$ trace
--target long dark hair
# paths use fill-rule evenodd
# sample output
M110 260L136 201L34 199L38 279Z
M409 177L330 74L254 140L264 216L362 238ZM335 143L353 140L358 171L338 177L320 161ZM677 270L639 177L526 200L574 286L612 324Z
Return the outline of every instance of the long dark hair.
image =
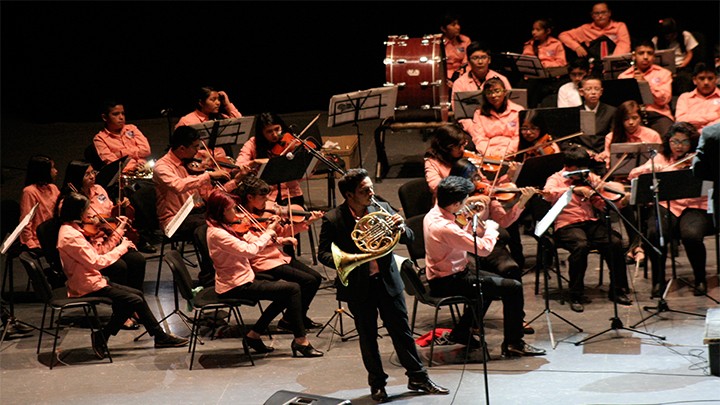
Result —
M425 158L434 158L448 165L452 165L456 159L453 158L451 154L451 149L462 144L466 138L465 134L457 124L450 124L439 127L434 131L430 146L425 153Z
M72 191L68 184L71 184L82 194L83 180L88 168L91 166L90 163L82 160L73 160L67 166L64 179L62 185L62 194L68 194Z
M526 110L527 112L520 126L522 128L526 122L531 124L539 128L540 132L539 136L532 142L526 141L521 132L520 135L518 150L522 150L534 146L538 140L548 133L547 124L544 119L542 114L537 111L533 110ZM522 156L518 156L517 159L522 162Z
M677 42L682 53L686 53L685 40L683 34L683 30L674 18L664 18L659 20L657 28L657 49L660 50L669 48L670 42L666 39L666 35L676 33L675 40Z
M264 112L257 115L255 122L255 134L254 134L256 149L256 156L259 158L265 158L269 157L269 150L274 146L264 137L263 130L270 125L280 125L282 129L283 134L289 130L283 119L277 114L273 112Z
M36 155L32 156L28 162L27 171L25 182L25 187L33 184L42 185L53 183L52 172L53 163L52 159L48 156L40 154Z
M618 107L613 118L613 126L612 131L613 135L611 143L626 143L628 140L628 136L624 126L624 122L626 118L631 112L636 111L640 112L640 108L637 102L633 100L629 100L624 102Z
M82 219L82 215L89 206L90 202L88 198L80 193L70 192L63 200L62 207L59 214L59 223L74 222L80 222Z

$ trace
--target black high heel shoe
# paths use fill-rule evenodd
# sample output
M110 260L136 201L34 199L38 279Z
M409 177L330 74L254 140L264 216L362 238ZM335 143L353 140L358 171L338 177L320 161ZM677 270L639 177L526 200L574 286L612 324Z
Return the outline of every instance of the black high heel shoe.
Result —
M261 339L257 339L251 338L246 336L245 339L249 347L253 349L256 353L261 354L273 352L275 348L265 345Z
M299 357L296 352L299 352L302 357L323 357L324 353L315 349L311 344L305 345L301 345L297 343L293 340L291 344L291 348L293 357Z

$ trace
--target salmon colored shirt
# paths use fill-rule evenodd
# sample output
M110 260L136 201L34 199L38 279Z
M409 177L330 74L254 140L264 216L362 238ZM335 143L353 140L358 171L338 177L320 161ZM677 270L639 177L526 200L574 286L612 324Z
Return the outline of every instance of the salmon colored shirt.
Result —
M538 55L535 55L533 44L534 40L530 40L524 43L522 55L538 56L543 67L547 68L554 67L562 67L567 65L567 62L563 45L557 38L552 37L548 37L544 43L538 45Z
M255 137L251 137L244 144L236 160L237 165L250 165L257 157L257 151ZM294 180L280 184L283 199L287 199L288 193L288 189L290 197L302 196L303 194L300 184L298 180ZM272 201L276 200L278 192L278 184L270 184L271 188L268 198Z
M467 48L471 42L470 38L461 34L451 41L444 38L443 41L444 42L446 63L447 77L450 78L456 70L458 70L461 66L466 65L468 61L466 52Z
M612 54L614 56L625 54L631 52L631 42L629 32L625 23L616 21L612 21L604 28L598 27L594 22L585 24L573 29L568 30L563 32L558 35L558 39L571 50L575 51L582 43L586 45L604 34L617 45Z
M209 173L204 173L200 175L189 175L183 163L171 150L156 162L153 173L153 181L156 187L156 211L163 230L190 196L196 193L201 198L205 199L213 189ZM235 180L231 180L224 185L228 192L237 187Z
M519 112L525 108L513 102L508 100L506 110L499 114L495 111L491 111L491 117L483 116L480 109L476 109L472 122L464 129L470 134L478 152L487 156L493 156L502 157L506 154L513 153L518 150L519 140Z
M663 171L663 169L677 161L676 159L666 157L662 154L657 154L650 160L649 160L642 165L632 169L628 175L628 179L632 179L646 173L650 173L652 169L653 164L656 172ZM706 211L708 207L708 195L700 197L671 200L670 206L670 210L675 217L679 217L686 208L694 208L704 210ZM660 205L668 209L668 204L664 201L660 201ZM679 169L669 168L668 171L679 170Z
M598 196L593 196L589 199L582 201L582 197L573 193L571 200L565 208L560 212L555 221L555 230L559 229L565 226L580 222L597 220L594 211L595 207L600 209L604 207L604 201ZM558 171L548 178L543 189L547 194L543 197L548 201L554 204L570 187L573 183L575 179L562 177L562 171ZM601 178L593 173L588 173L588 179L591 185L596 188L601 183Z
M37 202L38 206L33 217L25 228L24 227L19 236L20 242L31 249L40 248L39 241L37 237L36 230L39 225L53 217L55 204L59 195L59 190L56 185L52 184L40 185L32 184L25 187L23 190L20 203L20 219L23 219L31 210Z
M643 76L648 83L653 99L653 104L646 105L647 111L656 112L669 118L674 121L672 113L670 109L670 103L672 96L672 73L668 70L662 67L653 64L647 71L643 73ZM630 79L634 78L635 67L631 67L618 75L618 79Z
M700 131L705 127L713 124L720 123L720 89L715 88L714 92L706 97L697 92L697 89L681 94L678 99L676 105L676 119L678 122L682 121L691 123Z
M452 89L452 93L482 90L485 80L495 77L499 78L503 83L506 89L511 89L512 87L508 79L503 75L489 68L488 72L482 82L476 79L470 68L468 68L466 72L453 82ZM455 108L454 101L454 97L451 101L453 110Z
M107 164L117 160L124 156L129 156L123 172L129 172L135 170L139 165L143 165L147 162L146 158L151 154L151 149L148 140L136 126L131 124L125 124L120 133L121 134L114 134L105 129L99 132L94 136L93 141L98 154L102 161Z
M69 297L80 297L105 287L109 284L100 271L116 262L123 255L127 252L127 247L123 245L118 245L120 237L116 235L109 237L106 243L107 247L113 247L103 254L99 254L92 245L82 234L78 225L73 223L66 223L61 226L58 235L58 248L63 270L68 279L66 283Z
M428 280L449 276L463 271L468 263L467 252L475 252L476 245L471 227L471 221L464 229L455 223L455 215L436 204L426 215L423 221L424 241L426 252L425 262L426 268L426 273ZM478 229L477 248L477 254L482 257L489 255L494 248L498 237L498 224L489 219L485 224L484 232Z
M662 139L658 132L650 128L641 125L635 133L631 135L628 135L627 143L655 143L662 144ZM611 146L613 138L613 132L609 132L605 137L605 147L604 149L607 157L605 161L607 169L610 167L610 158Z
M437 191L437 187L441 180L449 176L451 169L449 165L445 164L434 158L424 158L424 164L425 178L428 185L434 196L436 195Z
M236 287L252 282L255 278L249 260L260 252L272 239L276 235L274 231L265 232L252 243L239 239L224 229L209 225L207 232L207 240L210 258L212 259L216 271L215 282L216 293L221 294L229 291Z

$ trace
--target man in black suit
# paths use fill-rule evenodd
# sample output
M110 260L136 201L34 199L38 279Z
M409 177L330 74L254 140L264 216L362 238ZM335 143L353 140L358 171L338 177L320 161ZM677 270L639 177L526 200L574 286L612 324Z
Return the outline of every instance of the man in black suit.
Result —
M693 159L692 169L694 176L704 180L713 181L713 213L714 224L716 228L720 226L720 198L719 194L720 184L720 162L717 160L720 155L720 124L715 124L703 128L696 150L697 153Z
M408 389L433 394L448 394L449 390L437 385L429 379L427 372L419 357L409 325L404 295L404 285L392 253L357 266L347 276L347 287L336 279L337 299L348 303L349 310L353 315L365 368L368 372L368 382L371 388L371 398L384 403L389 400L385 387L388 376L384 371L377 342L378 312L392 340L394 348L409 380ZM366 169L350 169L338 182L338 187L345 200L343 204L327 212L323 218L318 249L319 261L331 268L336 268L332 250L333 243L342 251L350 254L363 253L350 236L356 224L362 218L374 212L383 211L391 215L384 218L395 232L401 232L400 242L409 243L414 237L412 230L404 226L403 219L386 203L377 201L374 196L373 185Z

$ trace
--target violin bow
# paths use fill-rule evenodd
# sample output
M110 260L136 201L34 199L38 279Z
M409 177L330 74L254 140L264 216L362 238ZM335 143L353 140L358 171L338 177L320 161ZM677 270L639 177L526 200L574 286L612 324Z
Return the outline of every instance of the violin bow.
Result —
M581 131L576 133L569 135L556 139L538 144L518 151L510 154L506 155L506 157L510 157L529 151L533 149L540 148L559 142L579 136L584 135L584 132Z
M211 160L214 164L218 170L222 170L220 166L214 157L214 153L210 150L202 139L200 141L203 147L208 153L209 156Z
M289 133L305 147L309 150L309 149L313 149L308 145L306 141L301 138L304 133L320 118L321 114L322 113L318 113L313 120L311 120L301 132L297 135L293 134L291 130ZM290 146L288 146L284 152L283 150L283 154L285 153Z
M109 226L113 233L115 233L121 238L124 236L119 233L116 228L113 228L108 221L97 212L92 205L89 205L89 208L92 210L96 217L100 219L100 221ZM68 186L71 190L72 191L76 193L81 194L75 186L71 183L67 183Z

